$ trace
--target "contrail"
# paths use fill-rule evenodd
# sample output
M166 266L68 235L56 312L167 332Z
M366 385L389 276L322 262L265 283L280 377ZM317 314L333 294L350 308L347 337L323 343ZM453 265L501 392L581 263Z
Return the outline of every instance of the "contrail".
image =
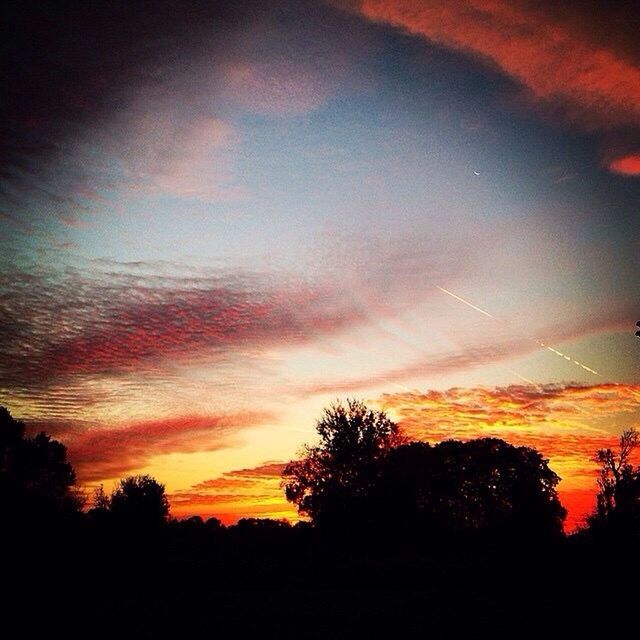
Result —
M542 347L552 352L560 357L562 357L566 360L572 362L576 365L581 367L587 371L596 375L600 375L598 372L591 368L565 354L554 348L547 345L543 342L537 339L534 339L537 344Z
M439 290L447 294L479 312L486 316L496 320L495 316L494 316L473 304L469 302L449 291L437 285L435 285Z
M493 315L460 297L450 291L439 286L435 285L438 289L486 316L492 319L497 320ZM516 371L510 368L503 365L499 366L513 375L514 375L523 381L534 386L540 386L533 381L523 376Z
M535 343L562 358L570 362L595 375L599 376L600 374L595 370L565 354L554 348L547 345L537 338L531 338ZM495 316L466 300L448 290L436 285L435 285L437 289L443 292L486 316L495 320L499 320ZM512 372L522 379L527 380L515 372Z
M537 383L523 376L516 371L510 368L503 365L501 365L503 369L504 369L517 377L523 381L533 386L539 387L540 385Z

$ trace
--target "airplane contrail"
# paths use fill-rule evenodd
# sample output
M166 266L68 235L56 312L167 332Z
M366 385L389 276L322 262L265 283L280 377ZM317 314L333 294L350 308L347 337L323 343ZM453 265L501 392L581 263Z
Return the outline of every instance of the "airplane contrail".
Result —
M547 345L537 338L530 338L541 347L570 362L595 375L600 376L599 372L552 347ZM488 312L457 295L446 289L437 285L435 285L437 289L459 301L491 319L497 320L499 319ZM524 378L515 372L518 377Z
M439 290L458 300L463 303L481 313L484 315L493 319L497 319L494 316L482 309L458 296L450 291L439 286L435 285Z
M576 365L581 367L587 371L596 375L600 375L598 372L591 368L565 354L554 348L547 345L543 342L537 339L534 339L537 344L542 347L547 349L560 357L562 357L566 360L572 362Z

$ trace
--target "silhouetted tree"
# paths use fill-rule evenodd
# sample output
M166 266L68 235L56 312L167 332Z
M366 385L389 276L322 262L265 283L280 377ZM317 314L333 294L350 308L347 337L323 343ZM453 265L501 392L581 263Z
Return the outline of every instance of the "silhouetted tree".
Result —
M108 528L111 521L111 499L109 495L107 495L102 484L94 490L92 498L92 505L87 514L91 522L99 528Z
M427 442L410 442L394 448L389 452L382 465L376 488L377 501L376 526L380 528L395 530L401 535L435 530L437 515L434 511L438 504L438 500L433 494L438 488L434 480L435 463L432 448Z
M430 534L481 534L487 537L550 538L561 535L566 512L557 497L556 486L560 479L549 467L540 453L530 447L515 447L499 439L486 438L463 442L451 440L442 442L432 447L427 444L415 442L397 447L385 459L379 479L381 518L401 529Z
M169 512L169 506L165 491L165 487L149 475L136 475L122 479L112 493L110 500L110 511L117 522L137 527L157 527L166 522Z
M290 463L283 472L283 484L287 499L296 504L301 513L310 516L313 522L320 527L333 528L354 527L365 523L371 511L370 500L379 470L379 461L396 445L400 443L397 425L383 412L371 410L360 401L348 399L346 405L338 402L325 409L315 428L321 438L319 446L306 446L301 459Z
M105 493L103 485L101 483L94 491L92 503L92 510L107 511L111 508L111 501L109 496Z
M82 505L82 498L79 492L75 491L75 474L71 464L66 459L66 447L43 432L31 438L25 436L25 426L23 422L14 419L6 408L0 406L0 511L7 520L28 522L34 520L70 514L78 512Z
M222 523L218 518L214 517L210 517L205 521L204 525L207 530L212 533L221 531L225 527Z
M589 524L592 531L611 535L640 533L640 467L634 467L631 460L634 450L640 446L640 433L634 429L623 431L620 437L618 450L614 452L609 448L599 450L596 454L596 460L600 465L600 475L598 481L599 493L598 491L596 512L589 517Z
M269 531L289 529L291 528L291 524L286 520L281 520L269 518L257 518L249 517L247 518L241 518L232 528L237 531L245 531L249 530L254 531Z

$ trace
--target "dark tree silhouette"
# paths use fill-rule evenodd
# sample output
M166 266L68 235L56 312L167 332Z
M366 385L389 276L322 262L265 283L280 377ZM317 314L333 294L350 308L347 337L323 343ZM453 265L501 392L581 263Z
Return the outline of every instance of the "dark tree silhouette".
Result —
M169 513L169 506L165 491L165 487L149 475L139 475L123 478L112 493L110 500L110 511L116 522L137 527L157 527L165 523Z
M315 525L326 528L356 527L364 523L371 512L370 502L373 488L376 484L380 460L395 446L401 442L397 425L383 412L371 410L360 401L348 399L345 405L338 402L325 409L315 427L321 439L319 446L305 446L302 459L289 463L283 473L283 484L287 499L296 504L301 513L310 516Z
M280 520L268 518L257 518L249 517L247 518L242 518L231 528L237 531L272 531L277 530L290 529L291 527L290 523L286 520Z
M111 514L110 510L111 506L111 498L104 490L102 483L94 490L92 498L91 506L87 514L90 521L98 527L108 528L111 521Z
M589 524L592 531L611 535L620 534L640 534L640 467L632 464L632 454L640 445L640 433L634 429L623 431L620 437L618 450L615 452L608 448L599 450L596 454L596 460L600 466L596 512L589 517Z
M432 448L427 442L410 442L399 446L390 451L383 463L375 490L378 497L376 525L399 534L433 532L436 526L434 509L438 506L438 501L433 494L438 488L434 482L434 456Z
M111 500L109 496L105 493L103 485L101 483L94 491L92 503L92 511L95 510L105 512L109 510L111 506Z
M0 406L0 508L4 518L15 522L37 520L77 513L82 505L82 497L75 489L75 474L71 464L66 459L66 447L43 432L31 438L25 436L25 426L23 422L14 419L6 408Z
M433 535L468 534L482 534L488 537L523 538L549 538L561 536L566 512L559 502L556 489L559 478L548 466L541 454L532 448L513 446L499 439L486 438L463 442L451 440L432 446L416 442L400 446L391 451L384 462L380 476L380 505L383 521L391 522L394 528Z
M369 410L361 402L349 401L347 407L337 403L326 409L316 428L322 440L318 446L306 448L303 459L290 463L285 469L283 483L287 497L320 528L358 530L364 527L386 534L407 533L426 535L481 534L487 537L548 539L562 535L566 513L557 496L556 487L560 479L548 466L547 461L533 448L513 446L499 439L479 439L466 442L446 441L434 446L418 442L405 443L398 435L398 427L383 413Z

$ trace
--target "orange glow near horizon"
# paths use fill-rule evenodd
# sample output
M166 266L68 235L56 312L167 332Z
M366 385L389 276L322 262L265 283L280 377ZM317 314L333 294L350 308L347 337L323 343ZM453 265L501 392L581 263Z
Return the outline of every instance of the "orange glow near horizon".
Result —
M184 517L192 515L199 515L204 518L209 517L216 517L226 524L232 524L241 518L252 517L284 519L294 523L300 519L293 505L287 502L280 484L284 463L270 462L251 469L243 469L224 473L217 477L197 484L187 490L170 493L171 510L174 517Z
M632 424L637 420L639 385L604 384L594 385L512 385L508 387L493 387L453 388L445 391L409 392L386 394L376 403L397 420L403 433L410 438L434 443L448 439L466 440L481 437L497 437L517 446L528 446L538 449L549 461L549 465L561 478L558 488L560 498L568 513L564 528L569 532L579 527L595 505L597 465L593 459L598 448L616 447L618 436L600 425L613 420ZM243 517L263 517L284 518L294 523L299 519L294 507L285 500L281 484L281 473L285 462L268 462L254 467L229 471L184 489L170 492L172 514L176 517L199 515L206 517L216 516L228 525Z
M514 385L504 388L454 388L443 392L437 391L388 394L381 398L380 405L397 419L405 434L414 439L436 442L446 439L466 440L481 437L497 437L517 446L531 446L549 459L549 466L562 478L557 488L560 498L568 512L565 529L571 531L580 526L595 504L597 469L594 457L599 448L616 448L618 436L603 427L603 420L609 423L614 419L637 422L640 387L636 385L599 384L595 385Z

